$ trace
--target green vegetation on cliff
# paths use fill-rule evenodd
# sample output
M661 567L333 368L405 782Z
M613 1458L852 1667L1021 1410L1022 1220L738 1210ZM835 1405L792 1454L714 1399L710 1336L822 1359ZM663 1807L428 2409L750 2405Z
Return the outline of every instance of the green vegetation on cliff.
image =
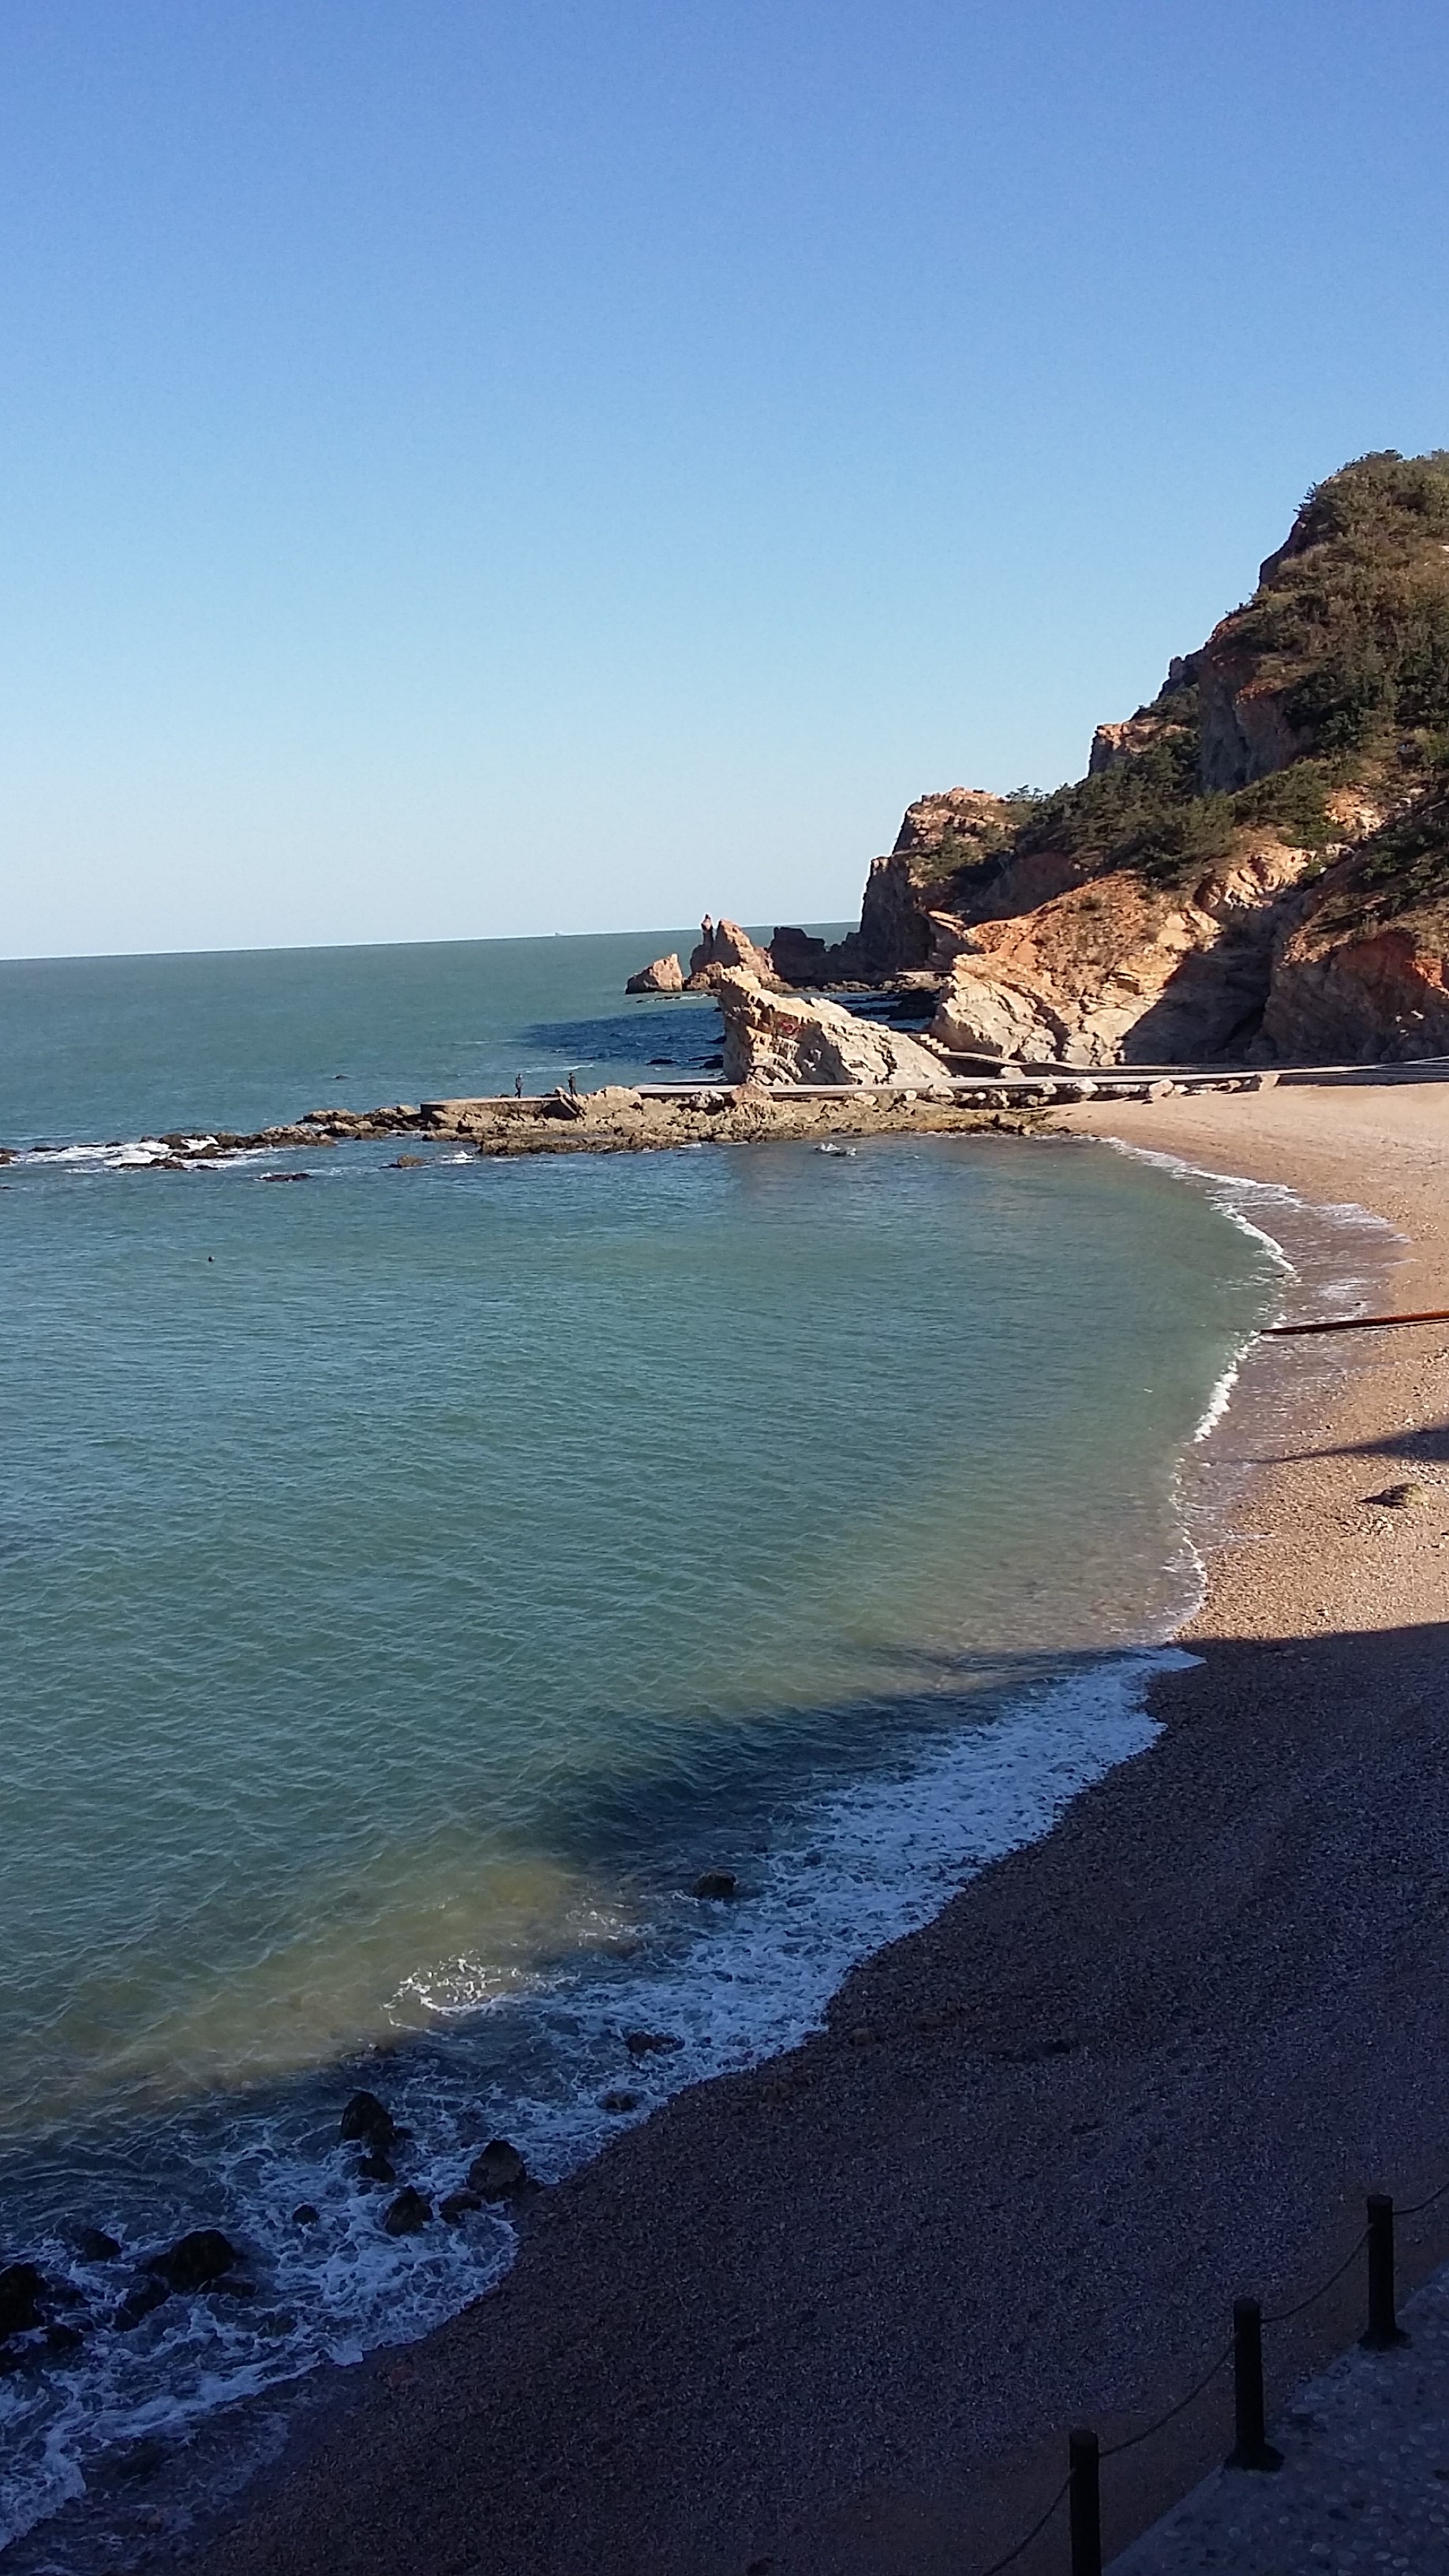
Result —
M1166 688L1105 744L1093 774L1046 797L1015 800L989 853L977 842L936 899L971 915L1014 859L1053 853L1080 879L1122 869L1161 887L1184 886L1268 836L1329 856L1355 835L1345 823L1344 791L1357 789L1387 815L1354 869L1363 905L1380 917L1449 903L1449 450L1412 459L1387 450L1358 459L1309 492L1286 544L1266 561L1253 599L1222 622L1204 648L1174 666Z

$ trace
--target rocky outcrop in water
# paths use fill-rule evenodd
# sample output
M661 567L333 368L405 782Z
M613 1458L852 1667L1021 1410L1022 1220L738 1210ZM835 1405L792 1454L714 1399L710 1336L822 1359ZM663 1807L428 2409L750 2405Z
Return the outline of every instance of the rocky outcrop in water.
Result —
M38 2328L43 2323L43 2303L46 2285L40 2270L30 2261L15 2261L0 2269L0 2341Z
M770 951L757 945L740 925L724 918L716 923L706 916L702 925L701 939L690 955L687 991L717 991L721 978L729 972L743 971L765 985L773 985L776 979Z
M503 2200L526 2188L528 2176L524 2159L519 2151L510 2141L495 2137L486 2144L470 2165L466 2180L468 2190L488 2202Z
M204 2287L227 2275L240 2260L237 2250L219 2229L192 2230L169 2247L149 2259L143 2268L172 2292L190 2292Z
M837 1003L767 990L752 975L736 970L721 976L718 991L724 1023L724 1073L727 1081L741 1084L836 1085L897 1085L929 1090L947 1088L946 1068L927 1048L898 1030L865 1022Z
M647 994L654 993L673 994L682 993L685 988L685 977L677 953L672 952L656 959L627 979L625 989L627 994Z

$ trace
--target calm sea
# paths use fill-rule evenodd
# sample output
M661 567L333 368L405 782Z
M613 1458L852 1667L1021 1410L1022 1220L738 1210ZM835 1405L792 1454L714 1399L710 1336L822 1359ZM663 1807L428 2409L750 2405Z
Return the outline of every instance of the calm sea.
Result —
M993 1138L484 1162L443 1146L401 1171L383 1146L146 1171L126 1151L159 1128L247 1129L327 1101L373 1102L688 1068L718 1047L713 1005L623 1001L622 978L653 946L632 938L0 966L0 1143L34 1148L1 1170L5 1869L0 1875L0 2260L27 2257L77 2288L81 2344L0 2378L6 2532L52 2509L102 2453L312 2365L419 2332L473 2296L509 2259L507 2218L492 2212L395 2240L336 2123L347 2094L368 2083L413 2130L399 2174L433 2195L455 2186L479 2140L505 2132L547 2180L683 2083L788 2044L813 2025L852 1958L925 1918L984 1860L1043 1830L1077 1788L1148 1741L1142 1687L1194 1581L1177 1495L1182 1456L1283 1274L1266 1241L1171 1173L1081 1145ZM247 2253L254 2295L175 2299L127 2332L111 2320L145 2253L198 2225L220 2225ZM84 2261L74 2239L88 2225L121 2240L121 2260ZM732 1904L690 1894L708 1867L737 1874ZM626 2032L671 2043L636 2059Z

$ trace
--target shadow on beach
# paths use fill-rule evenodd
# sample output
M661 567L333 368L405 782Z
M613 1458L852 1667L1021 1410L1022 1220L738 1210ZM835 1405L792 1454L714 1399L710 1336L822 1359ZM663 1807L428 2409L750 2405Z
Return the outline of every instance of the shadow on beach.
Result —
M182 2564L222 2576L315 2576L357 2563L382 2576L486 2564L492 2576L691 2570L691 2576L974 2576L1027 2529L1061 2479L1066 2425L1087 2420L1111 2440L1158 2416L1222 2348L1235 2293L1290 2305L1352 2244L1368 2186L1415 2198L1449 2175L1448 1910L1442 1821L1449 1792L1449 1628L1439 1625L1209 1642L1199 1666L1155 1685L1164 1734L1073 1802L1052 1834L986 1869L935 1921L855 1969L831 2007L828 2030L766 2066L685 2092L538 2204L506 2287L405 2353L381 2354L315 2392L289 2463L261 2478L237 2516L177 2543ZM1228 2434L1221 2383L1103 2478L1109 2555L1222 2455ZM1272 2347L1270 2404L1357 2330L1361 2285L1350 2275ZM1402 2270L1412 2279L1449 2244L1449 2203L1405 2235ZM54 2562L84 2506L14 2554L18 2574ZM1059 2528L1017 2562L1031 2576L1062 2564ZM149 2485L147 2511L167 2519L165 2468Z

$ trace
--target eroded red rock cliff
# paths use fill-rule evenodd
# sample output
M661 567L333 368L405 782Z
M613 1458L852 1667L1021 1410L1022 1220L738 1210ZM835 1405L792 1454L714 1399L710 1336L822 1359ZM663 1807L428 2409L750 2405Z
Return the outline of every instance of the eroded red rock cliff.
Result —
M932 1036L946 1048L1070 1063L1407 1059L1449 1050L1449 453L1407 460L1389 452L1359 460L1310 493L1285 544L1263 562L1256 591L1197 651L1174 661L1159 696L1125 720L1098 727L1086 778L1045 798L954 788L911 805L893 851L870 867L859 930L834 946L780 929L770 949L775 973L792 983L921 981L940 989Z

